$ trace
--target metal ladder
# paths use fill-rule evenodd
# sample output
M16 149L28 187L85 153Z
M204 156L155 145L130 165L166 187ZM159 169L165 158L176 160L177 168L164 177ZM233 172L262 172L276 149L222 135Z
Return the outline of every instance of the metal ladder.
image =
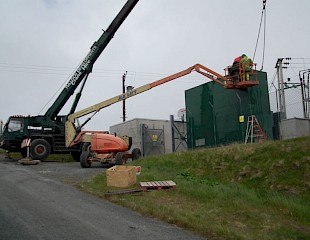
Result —
M261 127L255 115L252 115L248 117L246 133L245 140L245 144L249 143L253 143L255 141L266 140L266 136Z

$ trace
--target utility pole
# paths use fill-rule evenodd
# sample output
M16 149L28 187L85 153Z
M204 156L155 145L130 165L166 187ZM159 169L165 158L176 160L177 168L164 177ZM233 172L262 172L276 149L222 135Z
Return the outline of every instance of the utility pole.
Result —
M285 95L284 90L283 70L283 62L284 58L278 58L276 65L277 71L278 84L278 88L279 94L278 93L279 98L280 114L280 119L282 120L287 118L286 113Z
M3 128L3 122L4 121L0 120L0 134L2 134Z
M125 94L125 84L127 73L127 71L126 71L123 76L122 79L122 93ZM123 122L127 121L126 120L126 111L125 100L124 98L122 102L123 102L122 106L123 104Z

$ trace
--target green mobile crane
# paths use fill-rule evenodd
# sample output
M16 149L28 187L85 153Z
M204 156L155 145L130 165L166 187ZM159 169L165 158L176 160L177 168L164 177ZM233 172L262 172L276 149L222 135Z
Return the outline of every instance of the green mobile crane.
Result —
M109 43L120 26L138 2L138 0L128 0L127 2L106 30L95 43L91 46L90 50L86 56L55 101L44 115L34 116L23 116L17 115L9 117L8 121L4 126L2 134L0 137L0 147L10 152L21 152L24 158L27 155L26 146L30 146L30 154L33 159L42 160L46 159L50 153L71 153L74 159L79 160L81 151L81 147L79 144L69 148L66 147L65 142L65 123L67 119L67 115L58 115L61 110L73 94L77 87L81 85L80 91L77 93L69 114L74 113L81 96L82 91L89 75L92 71L93 65L103 51Z

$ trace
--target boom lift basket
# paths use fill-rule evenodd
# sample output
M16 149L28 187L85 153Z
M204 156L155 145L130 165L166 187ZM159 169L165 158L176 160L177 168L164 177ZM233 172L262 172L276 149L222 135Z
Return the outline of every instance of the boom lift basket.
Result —
M258 77L257 76L256 65L255 63L251 64L251 67L249 71L245 70L243 65L239 63L228 67L224 69L225 71L225 75L233 84L230 85L235 86L231 88L243 89L254 86L259 85Z

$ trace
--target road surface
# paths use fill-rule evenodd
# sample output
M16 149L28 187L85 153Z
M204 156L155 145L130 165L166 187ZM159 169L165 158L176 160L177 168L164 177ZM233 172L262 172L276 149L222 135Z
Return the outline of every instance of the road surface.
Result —
M82 240L89 239L94 240L98 239L117 240L136 240L141 239L145 240L202 239L188 232L174 226L153 219L149 219L127 209L113 204L109 202L80 191L70 184L80 178L85 178L85 170L88 177L94 175L101 171L105 171L105 168L98 168L84 169L80 168L79 163L58 163L48 162L33 166L23 165L19 165L16 160L9 160L0 155L0 239L7 240L13 239L32 240L40 239L44 240L67 239Z

